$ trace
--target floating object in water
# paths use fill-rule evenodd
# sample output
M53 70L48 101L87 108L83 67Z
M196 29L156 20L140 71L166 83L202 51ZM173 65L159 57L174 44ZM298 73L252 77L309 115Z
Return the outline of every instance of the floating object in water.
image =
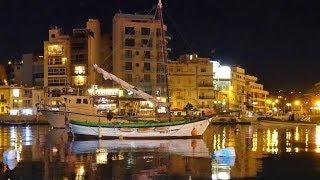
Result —
M12 147L8 148L5 152L4 150L3 156L4 161L5 160L9 160L16 159L18 154L18 153L15 149L14 147Z
M234 157L236 156L234 147L229 147L220 149L219 150L214 152L212 156L215 157Z
M7 165L10 170L12 170L16 167L18 162L17 161L18 152L16 151L14 147L12 147L8 148L5 152L4 150L3 157L3 162Z
M10 170L13 170L17 165L18 164L17 159L10 159L2 161L5 163L3 164L6 164Z
M215 156L214 159L215 159L217 164L223 166L234 166L235 162L235 156L228 156L230 157L224 156Z

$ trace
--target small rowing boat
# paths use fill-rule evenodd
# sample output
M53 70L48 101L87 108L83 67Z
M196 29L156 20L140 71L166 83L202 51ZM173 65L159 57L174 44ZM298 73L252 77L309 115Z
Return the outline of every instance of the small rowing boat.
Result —
M313 122L299 121L292 121L282 120L274 118L267 118L265 119L260 119L259 122L260 125L268 126L272 125L283 126L315 126L318 124Z

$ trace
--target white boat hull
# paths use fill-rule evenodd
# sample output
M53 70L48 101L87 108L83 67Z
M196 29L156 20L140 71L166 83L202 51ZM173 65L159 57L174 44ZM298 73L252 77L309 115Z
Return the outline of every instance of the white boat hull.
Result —
M65 112L59 111L44 110L40 112L45 116L45 117L49 124L54 128L64 128L66 127Z
M93 136L103 138L103 137L108 138L121 138L119 137L128 138L142 138L140 139L149 138L172 138L195 137L201 137L209 125L211 120L207 119L208 120L204 120L193 122L187 123L179 125L167 126L165 131L159 131L156 127L140 128L125 128L102 127L95 127L91 126L74 124L70 120L70 125L72 132L76 135Z

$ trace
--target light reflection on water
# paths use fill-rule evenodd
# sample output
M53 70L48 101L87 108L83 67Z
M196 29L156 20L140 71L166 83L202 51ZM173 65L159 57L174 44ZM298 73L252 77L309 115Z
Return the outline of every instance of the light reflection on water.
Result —
M274 127L248 126L210 126L202 140L121 140L105 140L99 141L85 140L68 141L68 135L62 130L51 130L46 126L33 126L29 127L0 127L0 152L3 153L8 147L12 146L19 152L18 165L11 173L19 177L37 177L41 179L99 179L106 177L117 179L147 179L152 177L175 178L191 179L197 177L208 179L253 177L269 174L268 165L263 162L274 156L283 159L282 155L286 154L305 157L304 153L308 153L314 156L320 155L320 126L312 127ZM232 160L219 160L210 158L211 153L225 147L234 147L236 151L236 158ZM2 163L1 176L5 175L9 171ZM31 167L38 171L30 171ZM277 166L276 162L271 166Z

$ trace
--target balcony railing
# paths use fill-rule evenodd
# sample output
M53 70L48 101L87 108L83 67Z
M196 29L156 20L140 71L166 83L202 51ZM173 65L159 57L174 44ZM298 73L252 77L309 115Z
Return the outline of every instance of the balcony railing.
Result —
M215 99L215 97L213 96L199 96L199 99Z
M6 103L8 101L5 99L0 99L0 103Z
M197 85L199 86L197 87L213 87L213 84L209 83L202 83Z

